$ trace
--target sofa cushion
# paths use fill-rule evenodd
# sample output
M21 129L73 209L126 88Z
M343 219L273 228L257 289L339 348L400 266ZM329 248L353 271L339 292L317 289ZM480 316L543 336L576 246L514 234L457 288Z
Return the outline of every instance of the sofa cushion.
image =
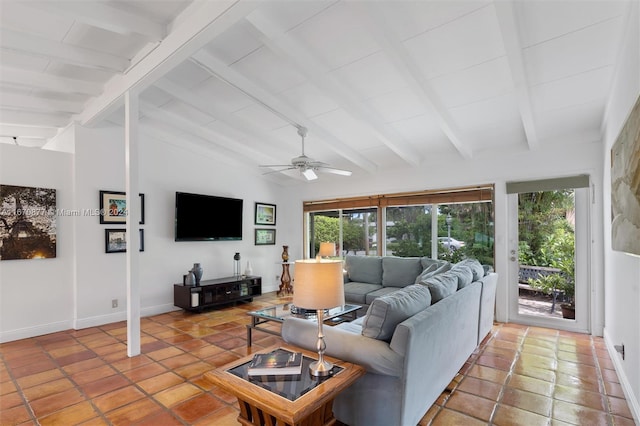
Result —
M382 280L382 258L378 256L352 256L354 255L345 257L345 267L349 280L364 283L377 284L381 284Z
M356 282L349 282L344 284L345 301L358 304L367 304L366 299L366 295L372 292L384 288L380 285L372 284L368 283Z
M457 265L465 265L469 267L472 271L473 275L473 281L477 281L484 277L485 273L483 266L481 265L479 261L475 259L467 258L457 263Z
M371 292L367 294L365 299L366 303L366 304L370 304L377 298L391 293L399 290L403 288L401 287L383 287L379 289Z
M429 277L420 283L427 286L431 294L431 303L433 304L453 294L457 291L458 281L458 277L447 271L447 272Z
M443 265L448 262L444 260L437 259L433 259L429 257L422 257L421 259L421 263L423 270L428 268L434 265L437 265L436 268Z
M415 283L415 279L421 272L423 270L420 258L410 257L405 258L401 257L386 256L382 258L382 286L403 287Z
M458 279L458 284L457 291L465 287L475 280L473 280L473 273L470 267L466 265L456 264L450 269L447 273L455 275Z
M363 322L362 335L368 337L386 341L390 341L397 325L403 321L429 306L431 302L431 295L428 289L421 285L413 284L394 292L380 297L374 300L370 306Z
M435 263L433 263L424 269L421 274L416 277L415 283L418 284L428 278L445 272L452 268L452 264L445 261L438 261Z

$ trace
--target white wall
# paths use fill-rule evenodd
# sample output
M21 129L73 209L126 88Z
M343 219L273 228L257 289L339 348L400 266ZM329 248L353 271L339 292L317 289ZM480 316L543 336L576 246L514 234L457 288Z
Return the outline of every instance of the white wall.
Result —
M233 275L233 257L236 251L241 254L241 270L245 269L247 261L251 261L254 275L263 276L263 292L277 290L275 275L280 273L281 246L292 239L285 224L293 219L286 207L282 189L264 181L256 170L233 163L195 144L178 146L142 136L140 142L140 191L145 194L145 224L140 226L144 230L145 250L140 255L141 311L143 316L173 310L173 283L181 283L183 275L197 262L203 266L205 280ZM126 262L124 253L105 254L104 243L105 229L123 228L123 225L100 225L98 217L81 217L77 223L77 304L76 328L82 328L126 319ZM76 166L77 208L98 208L98 195L100 190L124 191L124 142L122 129L85 129L79 127L76 132ZM243 241L174 242L174 216L176 191L240 198L244 200ZM277 204L276 246L254 246L254 205L255 201ZM118 299L118 308L112 308L111 299Z
M72 272L74 244L73 237L73 225L74 217L61 215L57 217L57 256L51 259L9 260L0 261L0 342L14 340L53 332L71 328L73 313L73 276ZM0 184L50 188L56 189L57 209L73 210L74 196L72 175L73 171L73 158L71 154L0 144Z
M612 89L605 125L605 143L603 149L604 185L603 206L605 214L603 222L604 246L605 294L605 339L637 423L640 424L640 309L640 258L611 250L611 190L610 155L611 149L628 115L640 94L640 10L636 2L630 17L624 44L620 53L622 60L621 67L617 71L615 83ZM613 350L613 345L625 345L625 360Z

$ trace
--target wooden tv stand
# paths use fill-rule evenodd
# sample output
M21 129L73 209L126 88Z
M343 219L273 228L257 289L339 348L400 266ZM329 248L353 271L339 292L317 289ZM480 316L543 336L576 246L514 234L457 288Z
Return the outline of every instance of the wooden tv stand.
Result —
M200 311L207 308L226 303L241 301L252 301L253 297L261 294L261 277L257 276L234 276L208 280L202 280L199 285L195 286L178 284L174 284L174 305L183 309L193 311Z

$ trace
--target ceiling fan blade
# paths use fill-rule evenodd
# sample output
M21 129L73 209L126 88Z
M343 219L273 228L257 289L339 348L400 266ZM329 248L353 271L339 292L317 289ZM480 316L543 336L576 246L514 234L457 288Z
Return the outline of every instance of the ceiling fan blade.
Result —
M260 165L257 167L264 168L268 168L281 167L288 168L292 168L294 167L290 164L279 164L275 165Z
M279 166L268 166L271 167L285 167L277 170L266 171L268 172L263 173L263 175L265 175L282 172L289 170L293 170L297 169L295 167ZM264 166L259 166L262 167Z
M322 172L335 174L345 176L351 176L352 172L348 170L339 169L330 167L322 166L315 169L318 171Z

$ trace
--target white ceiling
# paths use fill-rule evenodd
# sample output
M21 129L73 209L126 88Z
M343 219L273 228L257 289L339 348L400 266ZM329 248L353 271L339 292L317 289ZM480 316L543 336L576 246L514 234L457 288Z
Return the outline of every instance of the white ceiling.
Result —
M389 168L416 167L449 158L472 158L479 152L531 151L546 145L591 143L600 139L608 95L614 76L631 0L543 1L470 0L350 1L111 0L51 1L0 0L0 141L39 148L72 122L88 126L124 123L123 95L128 89L140 94L140 132L171 143L195 143L248 165L285 164L300 154L301 146L294 124L309 128L306 155L362 175ZM297 173L269 175L282 182L301 178Z

